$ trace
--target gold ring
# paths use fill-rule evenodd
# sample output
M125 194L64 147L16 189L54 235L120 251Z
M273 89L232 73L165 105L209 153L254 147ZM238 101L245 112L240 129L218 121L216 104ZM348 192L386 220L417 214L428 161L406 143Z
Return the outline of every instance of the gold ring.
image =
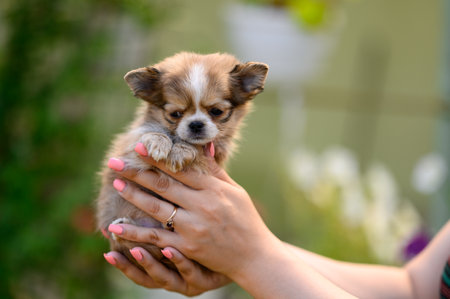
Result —
M174 218L177 212L177 207L174 207L174 209L172 213L169 218L165 221L164 226L165 229L172 230L173 232L174 226Z

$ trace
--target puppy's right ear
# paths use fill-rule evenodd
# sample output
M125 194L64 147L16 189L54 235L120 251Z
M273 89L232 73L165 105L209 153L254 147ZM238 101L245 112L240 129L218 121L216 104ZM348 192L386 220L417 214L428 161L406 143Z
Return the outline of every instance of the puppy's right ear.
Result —
M161 84L160 79L161 75L160 71L153 67L145 67L134 70L127 73L124 77L124 79L127 83L134 94L134 96L138 97L146 101L155 103L160 101L161 95Z

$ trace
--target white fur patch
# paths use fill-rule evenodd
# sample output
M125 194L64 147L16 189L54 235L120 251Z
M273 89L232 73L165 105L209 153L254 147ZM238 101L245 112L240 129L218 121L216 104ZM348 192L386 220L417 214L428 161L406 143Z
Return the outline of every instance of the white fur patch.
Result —
M208 82L208 78L206 74L204 65L198 63L193 65L189 71L188 76L185 82L185 87L191 91L196 112L192 115L184 117L179 123L176 131L178 136L182 139L192 144L205 144L215 138L218 133L217 126L212 122L211 118L200 110L200 103L206 92ZM201 138L192 134L188 124L195 121L200 121L204 123L203 133Z
M110 224L116 224L127 223L131 223L131 221L127 218L119 218L115 220ZM117 241L117 239L116 234L112 233L111 232L112 238L113 240Z
M190 116L183 118L179 124L176 131L178 136L184 140L192 144L205 144L213 140L219 132L217 127L207 115L199 110L197 110L196 113ZM194 121L199 121L203 122L205 126L203 130L204 130L204 134L202 139L192 139L191 132L189 128L189 124Z
M199 104L207 86L207 79L204 66L201 64L196 64L194 65L193 65L189 72L188 79L186 83L186 87L191 90L195 104L197 109L199 108Z

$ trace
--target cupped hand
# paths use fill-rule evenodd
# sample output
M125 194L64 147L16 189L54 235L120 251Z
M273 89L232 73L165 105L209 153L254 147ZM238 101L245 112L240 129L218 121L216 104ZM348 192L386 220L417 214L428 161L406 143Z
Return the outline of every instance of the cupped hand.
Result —
M226 276L209 270L190 260L185 257L176 249L168 247L164 249L164 253L174 264L179 272L169 269L155 259L143 248L138 247L132 249L131 252L135 259L145 270L145 272L135 266L124 256L118 252L114 251L105 254L104 256L107 261L124 273L124 275L137 284L149 288L161 288L183 294L187 296L195 296L207 291L221 287L231 282Z
M266 227L246 191L231 179L224 170L217 165L212 157L209 157L209 175L193 171L188 171L173 173L165 167L164 163L145 156L141 158L173 178L169 180L161 179L161 175L153 171L138 172L125 166L123 169L114 169L122 176L158 194L170 202L165 202L123 181L114 185L122 197L161 222L165 222L173 212L175 203L179 207L174 218L174 231L154 228L145 228L121 223L121 237L134 241L151 243L161 248L169 247L176 248L188 258L196 261L214 271L220 272L231 278L240 269L244 269L263 257L266 251L285 247Z

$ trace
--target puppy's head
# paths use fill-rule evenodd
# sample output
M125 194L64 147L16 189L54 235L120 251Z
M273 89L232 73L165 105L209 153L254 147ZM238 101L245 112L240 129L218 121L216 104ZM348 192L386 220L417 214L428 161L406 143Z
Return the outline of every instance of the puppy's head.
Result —
M161 62L151 67L140 68L127 73L124 78L136 97L143 99L149 104L149 121L157 121L169 130L171 134L189 143L203 145L210 142L232 137L240 121L247 111L250 100L263 90L268 68L266 64L253 62L241 63L231 55L223 54L200 55L191 53L180 53Z

